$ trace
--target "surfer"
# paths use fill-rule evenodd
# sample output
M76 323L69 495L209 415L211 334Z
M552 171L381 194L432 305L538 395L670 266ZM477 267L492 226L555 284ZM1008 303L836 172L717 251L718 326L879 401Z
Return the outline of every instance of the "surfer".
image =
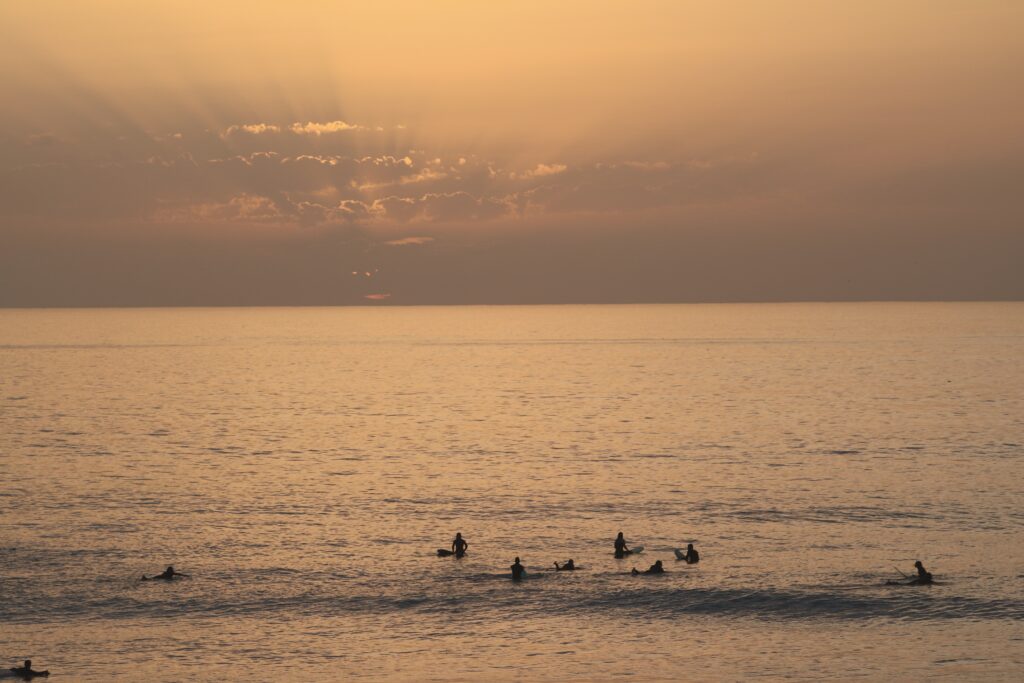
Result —
M24 660L24 665L21 667L14 667L10 668L11 672L25 680L28 680L34 677L49 677L49 670L39 671L32 670L32 664L31 660Z
M525 574L525 570L523 566L520 561L520 559L517 555L514 562L510 567L512 574L512 580L521 580Z
M557 571L572 571L577 569L574 563L574 559L568 559L565 563L560 566L558 562L554 562Z
M933 575L925 569L922 562L919 559L914 565L918 575L913 577L903 576L908 580L904 582L890 580L886 582L889 585L905 585L909 586L916 585L929 585L933 583Z
M632 575L647 574L660 574L664 573L664 569L661 560L657 560L656 562L643 572L638 571L635 567L631 570Z
M622 531L619 531L614 543L615 551L615 557L620 559L631 552L628 548Z
M173 566L168 566L163 573L149 577L143 575L141 580L171 580L177 577L183 577L190 578L190 575L175 571Z
M468 548L468 542L462 538L461 532L457 532L454 540L451 545L452 551L456 557L462 557Z
M917 560L915 563L915 567L917 571L917 577L911 582L919 585L922 584L931 584L933 581L933 575L925 569L921 561Z
M692 543L687 545L686 553L680 558L684 560L688 564L694 564L699 563L700 559L699 555Z

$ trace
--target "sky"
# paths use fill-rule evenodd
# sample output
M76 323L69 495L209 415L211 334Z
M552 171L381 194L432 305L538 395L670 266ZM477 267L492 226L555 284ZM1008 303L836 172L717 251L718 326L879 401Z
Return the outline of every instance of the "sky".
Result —
M880 300L1024 300L1024 4L1018 0L809 0L453 1L217 2L5 0L0 12L0 306L345 305Z

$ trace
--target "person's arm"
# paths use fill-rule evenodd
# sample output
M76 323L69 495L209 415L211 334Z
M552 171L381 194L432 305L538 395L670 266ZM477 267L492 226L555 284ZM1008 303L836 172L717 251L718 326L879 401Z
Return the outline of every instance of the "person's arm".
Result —
M189 574L179 572L175 571L173 575L176 576L180 576L188 578L191 578Z

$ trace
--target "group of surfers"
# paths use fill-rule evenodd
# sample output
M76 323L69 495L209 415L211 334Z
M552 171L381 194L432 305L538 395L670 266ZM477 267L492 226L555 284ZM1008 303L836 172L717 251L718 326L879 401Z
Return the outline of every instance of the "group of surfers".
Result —
M916 576L904 576L904 581L886 581L890 585L925 585L933 583L933 575L924 568L922 561L915 561ZM450 551L439 550L438 554L453 555L458 558L464 557L470 544L463 538L461 532L457 532L452 542ZM177 577L189 577L190 575L176 571L173 566L168 566L162 573L152 576L143 575L140 579L144 581L157 580L171 580ZM629 548L621 530L614 541L614 558L621 559L633 553ZM699 553L690 542L684 552L676 550L677 559L684 561L688 564L697 564L700 560ZM632 575L647 574L661 574L665 572L662 561L658 560L646 570L640 571L634 567L631 571ZM520 558L516 557L510 568L513 579L520 580L525 574L525 569L521 563ZM555 571L573 571L581 568L570 558L564 564L554 561Z
M904 575L904 581L887 581L887 585L926 585L934 583L932 574L925 569L920 560L915 561L916 576L910 576ZM439 554L453 555L460 558L466 554L469 544L462 536L461 532L457 532L451 546L451 552L439 552ZM621 530L614 541L614 557L621 559L633 553L629 548ZM684 561L688 564L697 564L700 560L699 553L690 542L685 552L679 550L675 551L677 559ZM642 572L635 567L630 571L632 575L648 574L647 575L666 573L662 560L658 560L647 569ZM525 569L519 557L516 557L510 568L513 580L521 580L525 575ZM570 571L581 569L571 558L564 563L554 562L555 571Z
M904 575L904 581L887 581L887 585L929 585L933 583L933 575L924 568L922 562L918 560L914 565L917 574L910 576ZM49 671L33 671L31 660L25 660L23 667L11 667L10 672L27 681L35 677L49 677ZM157 580L172 580L178 577L189 577L190 575L176 571L173 566L168 566L162 573L152 576L143 575L141 581ZM450 556L463 557L470 546L459 531L451 545ZM700 560L699 554L692 544L688 544L686 552L676 551L677 558L689 564L697 564ZM619 532L614 544L614 556L620 559L634 552L628 548L622 532ZM649 575L665 573L662 560L658 560L646 570L641 571L634 567L631 571L631 575ZM513 581L521 580L525 575L525 569L517 555L510 568ZM554 562L556 571L573 571L581 568L571 558L561 564Z
M463 537L461 532L457 532L450 546L450 550L444 549L438 550L438 554L444 556L454 556L458 558L464 557L468 550L469 544ZM614 556L619 559L634 553L627 545L623 532L619 532L614 543ZM676 550L677 558L684 561L688 564L697 564L701 558L692 543L687 545L686 553ZM525 575L525 569L519 557L516 557L510 569L513 580L521 580ZM634 567L631 572L633 575L646 574L660 574L664 572L662 560L658 560L645 571L640 571ZM583 568L575 564L574 559L570 558L564 563L554 562L555 571L572 571Z

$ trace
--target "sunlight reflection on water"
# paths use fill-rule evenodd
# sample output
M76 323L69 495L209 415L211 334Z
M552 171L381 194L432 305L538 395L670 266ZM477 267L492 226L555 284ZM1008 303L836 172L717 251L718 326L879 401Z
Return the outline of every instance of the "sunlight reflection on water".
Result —
M697 665L703 678L766 676L899 678L912 675L1008 678L1021 666L1024 610L1020 460L1024 441L1024 306L1017 304L810 304L787 305L330 309L221 309L0 311L1 583L4 651L83 681L128 672L152 681L298 675L315 681L357 677L415 679L550 677L679 677ZM922 590L892 589L880 585L920 558L944 583ZM612 559L610 543L618 530L647 549L635 558ZM463 560L433 556L458 529L472 544ZM169 563L194 577L167 585L136 581ZM696 568L676 563L671 550L696 543L704 559ZM518 586L506 578L514 555L521 555L532 577ZM628 570L665 559L668 575L633 578ZM570 556L586 569L573 575L548 570Z

